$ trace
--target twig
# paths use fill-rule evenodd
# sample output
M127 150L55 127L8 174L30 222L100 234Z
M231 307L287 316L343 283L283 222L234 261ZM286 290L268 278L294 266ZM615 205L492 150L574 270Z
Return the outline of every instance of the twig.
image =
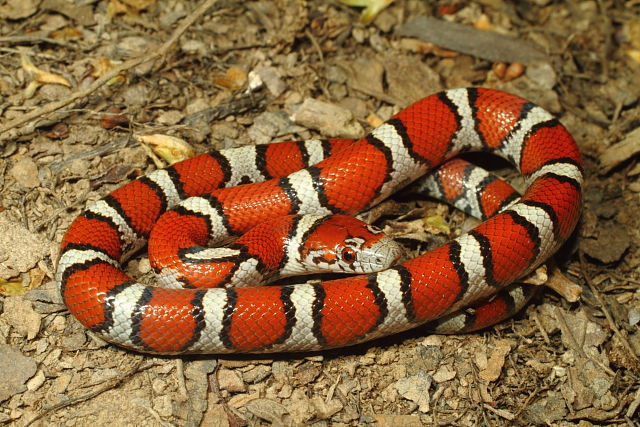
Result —
M29 426L38 420L53 412L80 402L86 401L116 387L120 384L133 376L137 372L156 366L155 362L148 363L143 365L143 360L141 359L131 368L111 381L94 391L78 397L69 399L54 405L46 408L39 414L25 424L25 427Z
M68 41L59 40L39 35L18 35L16 36L10 36L0 37L0 44L12 44L29 43L33 44L42 43L46 43L77 49L77 45L67 42Z
M402 100L396 97L368 88L363 85L361 85L356 82L349 83L349 87L355 90L378 99L392 105L395 105L400 107L404 107L408 105L406 100Z
M324 63L324 57L321 46L313 35L309 30L305 30L305 34L312 44L316 50L319 56L320 61L323 65Z
M217 0L204 0L174 31L170 37L157 51L135 58L126 61L119 66L113 69L84 89L76 92L64 99L52 102L23 115L0 128L0 135L29 121L53 112L62 108L81 98L85 97L98 89L113 78L124 72L141 64L148 62L165 55L173 45L186 30L210 8L214 5Z

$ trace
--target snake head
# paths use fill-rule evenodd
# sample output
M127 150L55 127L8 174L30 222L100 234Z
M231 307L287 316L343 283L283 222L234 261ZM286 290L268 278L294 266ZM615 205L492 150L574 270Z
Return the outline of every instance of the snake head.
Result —
M323 218L309 234L307 240L301 249L301 259L306 268L317 270L313 272L365 273L370 273L384 270L395 264L403 254L402 247L380 230L358 219L344 215L330 215Z

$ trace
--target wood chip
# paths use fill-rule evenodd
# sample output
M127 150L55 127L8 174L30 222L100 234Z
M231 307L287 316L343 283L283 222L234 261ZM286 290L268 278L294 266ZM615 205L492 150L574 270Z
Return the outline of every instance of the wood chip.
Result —
M640 152L640 127L639 127L629 133L619 142L607 148L600 159L600 168L603 173L607 173L620 164Z

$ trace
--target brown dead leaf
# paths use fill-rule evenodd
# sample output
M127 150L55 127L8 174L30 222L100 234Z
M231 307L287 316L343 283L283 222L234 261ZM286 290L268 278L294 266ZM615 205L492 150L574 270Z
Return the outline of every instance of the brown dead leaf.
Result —
M243 88L247 82L248 77L246 72L242 68L235 66L229 68L224 76L219 76L214 78L214 83L225 88L235 91Z
M116 61L106 57L99 57L92 60L91 63L92 70L89 73L90 76L97 79L103 76L118 66L123 62L119 61ZM107 82L107 85L112 85L121 84L126 82L126 74L123 72L114 77Z
M65 78L59 75L51 73L38 69L32 62L29 56L25 54L21 54L21 63L22 67L33 79L24 90L24 94L25 98L31 98L39 87L44 84L56 84L63 85L67 87L71 87L71 83Z
M156 2L158 0L120 0L121 2L134 9L138 11L144 10L145 9L149 6Z
M57 140L66 138L69 134L69 130L68 126L64 123L58 123L52 127L49 131L44 134L49 139Z
M155 0L110 0L107 6L107 19L112 20L115 16L123 15L125 19L134 22L139 23L145 26L153 26L153 23L146 20L141 17L139 13L157 1Z
M76 40L82 38L82 33L79 29L71 27L65 27L54 31L49 34L49 37L56 40Z
M115 106L110 106L107 110L103 115L100 124L101 127L105 129L111 129L118 126L128 126L129 122L127 115L122 113L122 112L119 108Z
M136 139L140 142L149 146L153 151L155 153L170 164L173 164L191 157L194 155L194 150L187 142L179 138L167 135L156 134L152 135L144 135L136 136Z

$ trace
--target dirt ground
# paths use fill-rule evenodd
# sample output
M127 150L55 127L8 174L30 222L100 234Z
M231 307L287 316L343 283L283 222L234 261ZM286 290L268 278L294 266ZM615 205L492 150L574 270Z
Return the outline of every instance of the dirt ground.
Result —
M640 1L396 1L363 24L360 10L337 1L218 1L200 14L195 4L172 0L10 0L0 3L0 363L0 423L10 425L194 425L211 426L278 425L374 425L393 426L444 425L640 425L640 162ZM572 240L560 250L559 268L583 290L580 300L571 303L546 288L516 317L476 334L445 336L419 329L351 348L308 354L222 357L154 357L125 351L100 340L68 314L52 280L58 245L67 227L86 205L136 177L167 164L139 141L140 136L159 134L182 138L197 152L272 141L336 135L360 136L411 102L442 89L468 86L492 87L522 95L556 114L580 144L587 179L582 221ZM465 216L433 201L397 201L392 204L400 212L415 212L395 225L411 248L423 251L461 233ZM316 117L292 120L308 98L323 101ZM149 268L141 254L126 269L141 277ZM444 219L437 227L424 218Z

